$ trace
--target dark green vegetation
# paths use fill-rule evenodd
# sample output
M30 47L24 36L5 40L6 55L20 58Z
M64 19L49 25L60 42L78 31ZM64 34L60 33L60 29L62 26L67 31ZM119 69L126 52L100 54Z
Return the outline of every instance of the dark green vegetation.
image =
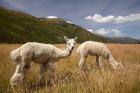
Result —
M87 31L81 27L73 24L68 23L62 19L61 18L55 19L37 18L33 16L20 12L9 10L2 8L0 8L0 43L22 43L34 41L34 42L51 43L64 43L63 36L65 35L72 38L73 37L78 36L78 42L83 42L87 40L91 40L105 42L115 42L120 43L120 41L105 37L93 34ZM126 43L138 43L137 39L136 41L135 39L134 42L129 42L129 41Z

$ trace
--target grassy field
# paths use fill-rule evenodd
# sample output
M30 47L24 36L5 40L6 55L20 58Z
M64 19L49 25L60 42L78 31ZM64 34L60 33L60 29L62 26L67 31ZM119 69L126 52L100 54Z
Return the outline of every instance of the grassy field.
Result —
M21 45L17 44L13 44L15 45L9 44L1 44L0 47L0 93L140 93L140 45L132 44L134 45L124 44L107 44L112 53L112 54L117 61L121 61L124 66L125 70L126 71L122 71L114 72L112 71L110 66L106 60L103 60L105 70L104 74L101 74L99 69L95 66L95 57L93 57L89 56L88 58L86 68L87 66L87 72L85 76L80 76L79 72L78 63L79 59L76 53L75 54L76 48L75 49L71 56L68 58L63 59L56 63L56 70L54 74L54 78L51 80L52 84L51 86L42 86L44 85L36 86L36 85L39 75L39 65L37 64L32 63L31 68L28 73L28 77L26 82L25 82L20 86L14 89L11 88L9 84L9 80L14 72L16 64L13 62L11 62L11 60L9 56L11 50L15 49L19 46ZM65 45L59 44L61 45L56 45L57 47L64 48Z

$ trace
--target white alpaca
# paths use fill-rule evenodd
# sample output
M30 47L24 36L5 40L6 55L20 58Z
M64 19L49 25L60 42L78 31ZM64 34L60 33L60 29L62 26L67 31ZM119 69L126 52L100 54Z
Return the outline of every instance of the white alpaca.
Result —
M73 39L68 39L68 38L64 36L65 39L67 43L67 47L66 50L62 50L50 44L46 44L34 42L30 42L23 45L15 50L14 49L11 53L11 59L17 63L16 71L15 72L10 81L12 86L16 85L20 82L22 82L24 78L27 71L30 67L31 62L34 61L36 63L42 64L41 65L40 70L41 80L45 78L45 73L47 69L48 75L51 75L55 68L54 63L59 60L63 58L65 58L71 55L71 54L76 43L75 40L78 38L76 37Z
M88 55L95 56L96 56L96 65L100 67L101 68L103 68L102 61L101 63L101 58L103 58L107 59L112 66L114 70L115 68L115 71L118 67L119 65L122 69L123 67L120 62L119 64L113 57L111 53L108 48L107 48L105 44L98 42L91 41L87 41L83 43L78 47L77 52L80 56L81 57L80 59L79 66L82 71L83 68L85 63L85 59L86 59Z

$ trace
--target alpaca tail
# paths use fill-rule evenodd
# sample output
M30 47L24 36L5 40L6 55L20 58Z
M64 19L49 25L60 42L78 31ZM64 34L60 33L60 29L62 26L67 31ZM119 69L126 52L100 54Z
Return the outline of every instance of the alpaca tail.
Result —
M13 50L10 54L10 58L11 56L12 61L19 62L20 62L20 53L19 49L15 49L17 50Z

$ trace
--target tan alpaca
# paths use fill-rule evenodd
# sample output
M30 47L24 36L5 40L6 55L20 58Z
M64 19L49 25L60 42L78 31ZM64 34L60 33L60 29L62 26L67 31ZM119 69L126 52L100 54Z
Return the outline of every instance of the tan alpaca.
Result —
M11 53L11 59L17 63L16 71L15 72L10 81L12 86L16 85L20 82L22 82L28 69L29 69L31 62L34 61L36 63L41 64L40 71L41 79L44 79L46 70L48 71L48 75L52 75L50 74L54 71L55 67L54 64L59 60L67 57L70 56L76 43L76 41L77 37L73 39L68 39L68 38L64 36L65 39L67 43L67 46L66 50L62 50L50 44L46 44L34 42L30 42L23 45L15 50L14 49Z
M119 65L122 69L123 67L120 62L119 64L113 57L111 53L105 44L98 42L91 41L87 41L83 43L78 47L77 52L80 56L80 60L79 65L80 69L82 70L84 66L86 58L88 55L95 56L96 56L96 63L100 68L104 68L102 67L102 63L101 58L103 58L107 59L112 66L114 70L115 68L115 71L118 67Z

